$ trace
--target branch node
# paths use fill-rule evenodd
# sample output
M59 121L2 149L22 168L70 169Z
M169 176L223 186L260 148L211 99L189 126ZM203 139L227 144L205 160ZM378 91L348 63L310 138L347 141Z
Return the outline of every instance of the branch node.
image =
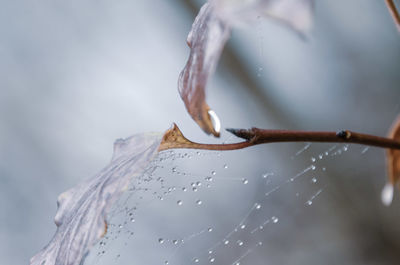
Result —
M342 139L346 140L350 139L351 135L351 132L347 130L340 130L342 131L338 131L336 134L336 136Z

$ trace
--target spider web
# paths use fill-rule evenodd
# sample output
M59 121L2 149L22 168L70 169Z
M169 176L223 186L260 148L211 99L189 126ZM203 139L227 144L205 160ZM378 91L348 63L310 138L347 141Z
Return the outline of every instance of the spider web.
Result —
M262 264L267 258L272 265L282 262L285 253L306 238L295 238L303 228L307 230L315 222L314 218L321 218L321 209L326 209L327 199L325 195L330 186L330 168L340 163L345 165L349 149L358 156L367 154L369 148L343 144L290 144L263 146L251 149L232 152L219 152L186 150L162 152L142 176L134 181L109 216L109 228L107 234L91 251L84 264L227 264ZM276 155L285 157L290 166L282 167Z

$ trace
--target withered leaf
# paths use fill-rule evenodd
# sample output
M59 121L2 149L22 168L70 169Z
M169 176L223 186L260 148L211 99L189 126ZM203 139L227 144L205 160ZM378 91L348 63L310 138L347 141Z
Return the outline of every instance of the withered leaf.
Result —
M187 110L196 123L208 134L212 134L218 137L220 132L214 128L209 112L210 108L205 101L205 89L208 79L214 72L221 53L225 44L229 37L230 31L229 27L224 21L219 18L215 12L212 4L206 3L201 9L194 22L191 30L186 41L191 49L190 55L185 67L181 73L178 82L178 87L180 95L184 102Z
M400 150L396 149L387 149L387 170L389 179L388 183L385 187L382 192L382 200L385 205L390 205L392 201L393 195L393 190L396 185L398 185L400 178ZM396 140L400 142L400 118L399 116L392 126L388 136L390 138Z
M208 81L215 71L219 59L225 44L229 38L232 27L238 24L248 23L254 20L258 17L267 17L284 23L299 32L305 32L310 28L312 19L313 0L211 0L202 7L193 24L187 39L187 43L191 49L189 58L184 68L180 74L178 82L178 90L188 112L197 124L208 134L212 134L219 137L221 125L218 117L206 102L206 93L205 89Z
M106 222L107 215L113 203L117 200L133 178L140 176L156 155L163 135L162 134L139 134L126 139L117 140L114 145L114 153L111 162L99 173L94 177L61 194L58 198L58 210L55 217L55 222L57 226L57 231L47 246L32 258L30 262L31 265L76 265L83 264L84 257L86 256L90 249L106 232L107 227Z

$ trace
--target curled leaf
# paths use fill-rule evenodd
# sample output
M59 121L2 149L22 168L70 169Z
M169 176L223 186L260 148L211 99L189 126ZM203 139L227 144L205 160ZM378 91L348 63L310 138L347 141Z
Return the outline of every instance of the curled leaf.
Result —
M187 39L187 43L191 49L189 58L184 68L180 74L178 82L178 90L188 112L197 124L208 134L212 134L217 137L220 135L220 131L221 125L218 117L206 102L206 93L205 89L209 79L214 73L221 54L230 34L232 27L239 24L248 23L260 17L267 17L284 23L301 34L311 28L313 0L211 0L202 7L193 24Z
M55 222L57 226L57 231L47 246L32 258L30 262L31 265L76 265L83 264L84 257L86 256L92 246L106 233L107 227L106 219L109 211L114 202L117 200L133 178L140 176L158 152L162 134L139 134L126 139L117 140L114 145L114 153L111 162L99 173L94 177L61 194L58 198L58 210L55 217Z
M205 100L205 89L208 79L214 72L221 53L225 44L229 37L230 31L229 27L224 21L220 19L214 11L214 6L207 2L201 9L193 24L187 39L187 43L191 49L190 55L185 67L181 73L178 82L178 88L180 95L184 102L187 110L196 123L208 134L212 134L218 137L220 133L214 127L209 113L210 109ZM214 120L219 120L214 111Z
M400 177L400 150L396 149L387 149L387 162L389 182L385 187L382 192L382 200L385 205L390 205L393 196L394 195L389 196L391 192L393 194L393 187L399 183ZM400 142L400 116L393 125L388 137L392 139L396 140ZM389 191L392 190L392 192Z

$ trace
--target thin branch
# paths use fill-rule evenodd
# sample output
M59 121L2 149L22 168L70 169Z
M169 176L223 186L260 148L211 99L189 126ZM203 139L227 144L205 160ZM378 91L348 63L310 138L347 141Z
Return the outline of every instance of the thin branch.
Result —
M337 143L351 143L394 149L400 149L400 142L387 138L344 130L337 132L311 131L299 131L277 130L269 130L254 128L248 130L244 129L226 129L230 132L239 137L247 140L254 144L259 144L277 142L314 142Z
M175 123L174 126L165 133L159 149L160 151L170 149L182 148L195 149L218 150L220 151L241 149L260 144L283 142L314 142L337 143L352 143L400 150L400 142L392 139L354 132L346 130L335 132L298 131L276 130L267 130L255 128L249 129L226 129L230 132L238 137L245 139L246 141L237 143L227 144L204 144L193 142L187 139L178 128Z
M393 0L385 0L387 7L388 8L391 15L396 25L398 30L400 31L400 16L397 10L396 5L395 5Z

